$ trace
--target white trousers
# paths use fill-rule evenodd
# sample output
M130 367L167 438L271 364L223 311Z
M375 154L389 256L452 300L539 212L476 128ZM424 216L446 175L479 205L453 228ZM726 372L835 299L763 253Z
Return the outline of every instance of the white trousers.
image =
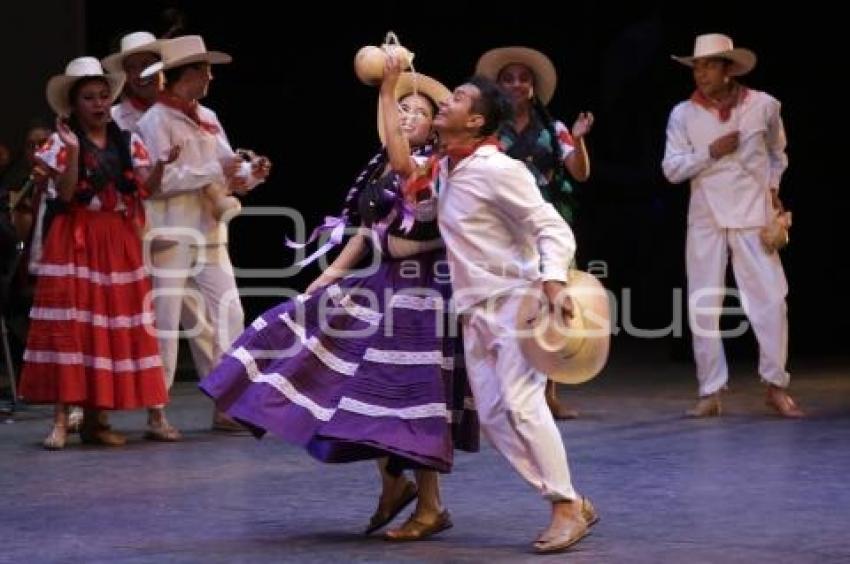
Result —
M484 303L474 307L463 317L463 332L466 368L483 432L496 449L504 456L521 476L548 500L557 501L578 499L572 486L565 448L561 436L545 400L546 376L533 368L521 353L515 335L516 318L520 295L507 295L491 301L492 307Z
M215 333L202 305L198 300L188 297L182 300L179 326L191 333L197 333L196 337L187 339L188 344L196 371L201 380L211 371L218 359L214 354L213 349ZM190 295L199 292L198 286L193 279L189 279L186 286Z
M787 282L778 253L768 254L763 248L759 239L759 229L721 229L714 225L689 225L687 236L686 252L689 304L689 321L693 336L693 344L700 396L710 395L725 387L728 380L728 369L721 339L719 321L725 290L725 277L730 251L733 270L743 309L751 325L759 345L759 374L764 381L783 388L789 386L790 376L785 369L787 359L788 327L786 302Z
M199 377L204 378L221 356L244 329L244 315L226 245L198 247L182 243L151 251L155 320L167 387L170 388L174 381L180 336L185 336L189 342ZM184 330L181 335L181 324Z

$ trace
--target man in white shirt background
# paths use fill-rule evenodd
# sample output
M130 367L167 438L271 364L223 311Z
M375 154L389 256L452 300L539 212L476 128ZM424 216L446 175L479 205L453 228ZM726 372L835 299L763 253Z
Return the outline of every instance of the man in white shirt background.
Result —
M730 256L743 308L751 324L759 345L759 375L767 385L767 403L785 417L802 417L803 413L787 392L791 377L786 370L788 329L786 301L787 283L777 251L764 249L759 233L780 205L778 194L780 179L787 166L785 133L780 115L780 103L768 94L742 86L735 78L749 72L755 66L756 56L751 50L734 47L731 38L719 33L697 36L693 56L673 58L692 68L696 89L689 99L677 105L671 112L667 129L667 141L662 165L665 176L672 183L690 182L686 260L690 315L700 399L687 415L699 417L721 414L720 392L726 387L728 371L719 328L720 311L726 294L725 277Z
M209 205L205 191L213 186L220 190L243 193L265 180L270 170L270 162L262 156L247 162L234 152L215 113L197 102L206 96L212 76L211 65L231 62L230 55L207 50L201 36L183 36L165 41L161 46L162 61L142 72L144 77L163 70L166 84L157 101L139 121L138 126L152 154L157 155L174 145L181 146L180 158L166 168L163 174L162 195L148 202L147 213L152 230L151 255L153 274L155 319L168 386L174 381L182 303L189 293L195 294L213 330L212 355L214 363L243 329L244 315L227 247L227 226ZM213 429L238 430L239 426L217 411L213 418Z

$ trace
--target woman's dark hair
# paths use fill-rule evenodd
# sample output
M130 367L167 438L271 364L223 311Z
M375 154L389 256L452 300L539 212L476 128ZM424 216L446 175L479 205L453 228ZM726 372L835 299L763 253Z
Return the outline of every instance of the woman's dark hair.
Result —
M480 75L476 75L465 82L476 87L479 91L479 97L473 101L471 108L473 112L481 114L486 121L479 130L478 135L482 137L492 135L500 128L503 123L511 120L513 116L513 108L510 98L496 82Z
M532 99L532 108L549 134L550 138L550 144L555 164L553 177L550 181L551 186L559 187L566 178L566 171L564 161L564 156L560 142L555 127L555 121L544 104L535 94Z
M117 190L122 193L131 193L138 189L133 171L129 133L122 130L111 120L106 126L107 138L107 144L116 147L120 162L121 172L115 180ZM93 186L97 184L89 176L89 172L84 159L88 151L83 150L82 144L89 143L87 137L80 124L78 116L72 111L67 124L80 140L81 146L78 159L78 182L84 181ZM73 108L80 90L84 85L92 81L106 79L96 78L86 78L79 80L73 84L69 92L69 99Z

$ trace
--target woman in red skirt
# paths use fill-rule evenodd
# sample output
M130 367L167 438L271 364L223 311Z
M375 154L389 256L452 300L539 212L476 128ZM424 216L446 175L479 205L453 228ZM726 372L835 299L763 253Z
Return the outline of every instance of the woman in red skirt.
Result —
M48 102L58 115L57 130L36 156L51 170L52 207L55 213L46 235L42 254L35 268L38 275L22 377L21 394L30 403L55 403L54 426L44 442L45 449L63 449L67 438L67 405L80 405L86 410L81 434L82 442L121 446L127 439L110 429L103 410L155 407L168 402L150 307L150 284L144 268L140 232L144 224L143 198L149 190L157 190L165 161L152 166L142 139L122 131L110 121L110 106L123 87L124 75L105 75L97 59L83 56L68 63L65 74L52 77L47 86ZM177 157L179 150L173 149L168 162Z

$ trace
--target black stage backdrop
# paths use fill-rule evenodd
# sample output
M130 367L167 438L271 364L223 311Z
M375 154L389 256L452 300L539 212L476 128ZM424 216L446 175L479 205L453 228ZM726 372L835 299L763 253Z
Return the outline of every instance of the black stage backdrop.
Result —
M380 44L386 31L394 30L415 55L416 68L454 87L470 74L480 53L495 46L526 45L546 52L558 67L558 89L549 109L569 125L580 110L593 110L597 122L588 140L592 164L592 179L578 188L580 208L576 225L580 265L606 266L605 284L618 297L620 325L660 329L673 323L676 297L672 289L684 287L684 246L687 187L669 185L659 172L667 115L675 103L691 94L690 71L670 59L670 54L690 54L697 33L724 32L759 55L759 65L744 81L781 99L789 143L790 166L783 181L782 197L794 213L793 242L782 254L790 283L791 352L816 355L844 352L847 322L846 290L848 279L845 208L838 206L846 181L843 171L846 123L840 77L847 56L839 50L842 23L832 11L808 3L805 11L776 12L776 4L683 8L682 3L526 2L502 5L486 2L411 3L304 3L295 8L283 2L272 8L263 2L120 2L95 0L84 4L87 52L100 57L112 51L123 32L147 29L159 34L168 26L162 12L177 7L185 17L184 33L202 33L209 48L233 54L234 64L214 68L215 79L206 103L219 114L234 147L249 147L270 156L275 165L271 180L246 199L246 205L294 207L305 216L308 227L338 211L349 182L378 146L375 124L376 90L358 82L352 70L353 55L363 45ZM284 237L293 233L292 222L276 217L242 217L231 224L233 262L244 268L275 268L291 264L293 256L283 245ZM263 289L302 288L317 274L314 267L292 276L264 278L242 275L239 285L261 295L244 296L248 320L277 300ZM687 355L687 335L680 339L665 337L674 356ZM752 350L752 336L737 340L744 349ZM44 69L45 80L55 69Z

